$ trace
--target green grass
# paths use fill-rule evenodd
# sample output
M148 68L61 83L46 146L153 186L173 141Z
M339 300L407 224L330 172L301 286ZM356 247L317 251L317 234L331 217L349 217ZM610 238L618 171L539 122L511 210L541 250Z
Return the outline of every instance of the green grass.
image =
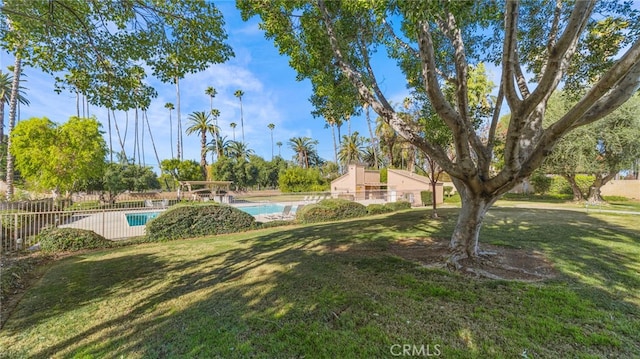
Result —
M425 267L389 254L388 245L397 239L423 237L447 238L455 224L456 209L438 209L441 220L430 220L430 210L420 209L348 221L301 226L290 226L216 237L133 246L77 255L53 262L38 283L28 291L0 333L1 358L92 358L113 357L136 358L250 358L390 358L393 344L437 347L444 358L640 358L640 217L537 209L494 208L488 213L480 242L539 251L552 260L560 276L547 282L529 283L474 279Z

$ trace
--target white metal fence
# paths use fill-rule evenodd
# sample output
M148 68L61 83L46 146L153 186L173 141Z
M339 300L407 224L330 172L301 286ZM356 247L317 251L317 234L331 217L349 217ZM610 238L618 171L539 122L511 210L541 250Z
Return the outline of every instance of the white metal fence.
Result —
M144 235L146 222L171 206L181 201L215 201L217 197L211 197L201 193L194 195L182 195L179 201L177 192L170 193L145 193L121 195L112 203L104 203L104 199L98 195L85 194L73 196L72 201L56 203L51 199L15 202L0 202L0 253L24 250L36 244L36 235L44 229L52 227L65 227L91 230L111 240L130 238ZM319 192L315 193L281 193L277 191L233 192L228 194L229 203L241 207L270 204L291 205L312 204L326 198L342 198L357 201L365 204L391 202L402 199L409 200L415 205L419 205L413 195L408 192L403 194L385 190L375 193L371 191L344 193ZM274 212L258 212L255 216L260 220L260 215L267 215ZM274 211L274 207L266 206L265 211Z

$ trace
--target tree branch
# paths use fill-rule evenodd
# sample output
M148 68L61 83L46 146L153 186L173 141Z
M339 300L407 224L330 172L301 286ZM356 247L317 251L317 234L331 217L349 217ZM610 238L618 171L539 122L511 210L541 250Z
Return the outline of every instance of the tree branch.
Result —
M389 105L384 96L378 99L362 79L362 74L356 70L354 66L347 60L340 49L330 16L326 7L324 0L318 0L317 5L323 20L336 63L341 70L351 81L358 91L364 102L368 103L395 131L414 145L424 151L438 160L445 170L454 176L462 176L462 174L455 164L449 160L444 151L438 147L429 143L400 118L393 108ZM383 103L379 101L385 99Z

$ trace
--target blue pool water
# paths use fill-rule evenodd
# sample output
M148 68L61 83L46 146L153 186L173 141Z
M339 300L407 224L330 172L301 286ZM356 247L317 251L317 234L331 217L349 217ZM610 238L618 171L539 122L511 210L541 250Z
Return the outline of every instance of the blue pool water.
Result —
M160 213L161 212L143 212L141 213L131 213L125 214L129 226L144 226L150 220L157 217Z
M282 213L283 209L284 209L284 205L276 204L260 204L262 205L241 206L235 207L241 210L252 215L253 216L267 214ZM292 209L295 210L295 207Z

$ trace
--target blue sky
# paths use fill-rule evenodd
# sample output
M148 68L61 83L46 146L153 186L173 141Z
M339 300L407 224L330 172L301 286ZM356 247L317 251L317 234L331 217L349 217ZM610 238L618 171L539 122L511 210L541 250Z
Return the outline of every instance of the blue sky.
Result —
M258 18L243 23L233 1L216 3L225 16L228 43L232 46L236 56L225 63L213 65L204 72L188 75L180 82L181 96L181 116L184 129L188 114L197 111L208 111L210 98L204 93L207 86L212 86L218 91L213 107L220 110L219 124L222 134L229 139L233 139L233 132L229 124L235 121L238 125L235 130L236 139L241 141L240 112L239 100L232 94L238 89L244 90L243 105L245 140L250 148L268 161L271 157L271 137L267 124L274 123L274 142L282 142L281 154L287 160L294 156L287 143L291 137L306 136L319 140L317 148L321 158L333 160L333 142L330 129L325 129L324 119L311 116L312 107L308 100L311 95L311 85L309 81L297 82L295 71L288 66L288 57L279 55L272 41L264 38L264 34L258 27ZM53 77L27 66L24 70L28 97L31 106L21 106L19 118L46 117L61 124L76 113L75 94L67 92L55 94ZM173 113L173 141L170 141L169 116L164 106L168 101L176 105L176 92L173 84L164 84L150 77L146 81L157 89L159 95L152 102L147 114L160 159L171 158L171 143L175 154L176 112ZM394 63L382 59L378 65L380 85L391 100L399 103L408 93L404 86L404 78L398 74ZM200 155L199 137L195 134L189 136L184 135L184 158L198 160ZM144 156L146 165L157 166L147 129L145 127ZM369 134L364 116L352 119L351 129L367 137ZM131 110L126 145L127 155L131 156L133 145L133 114ZM107 129L106 110L91 106L90 113L103 123L103 131ZM3 52L0 56L0 68L6 71L6 67L13 64L13 57ZM116 112L116 117L122 133L125 122L125 113ZM117 138L113 129L113 149L118 150ZM348 129L344 126L341 134L346 134ZM274 145L274 153L278 154L278 147ZM372 119L378 117L372 112Z

